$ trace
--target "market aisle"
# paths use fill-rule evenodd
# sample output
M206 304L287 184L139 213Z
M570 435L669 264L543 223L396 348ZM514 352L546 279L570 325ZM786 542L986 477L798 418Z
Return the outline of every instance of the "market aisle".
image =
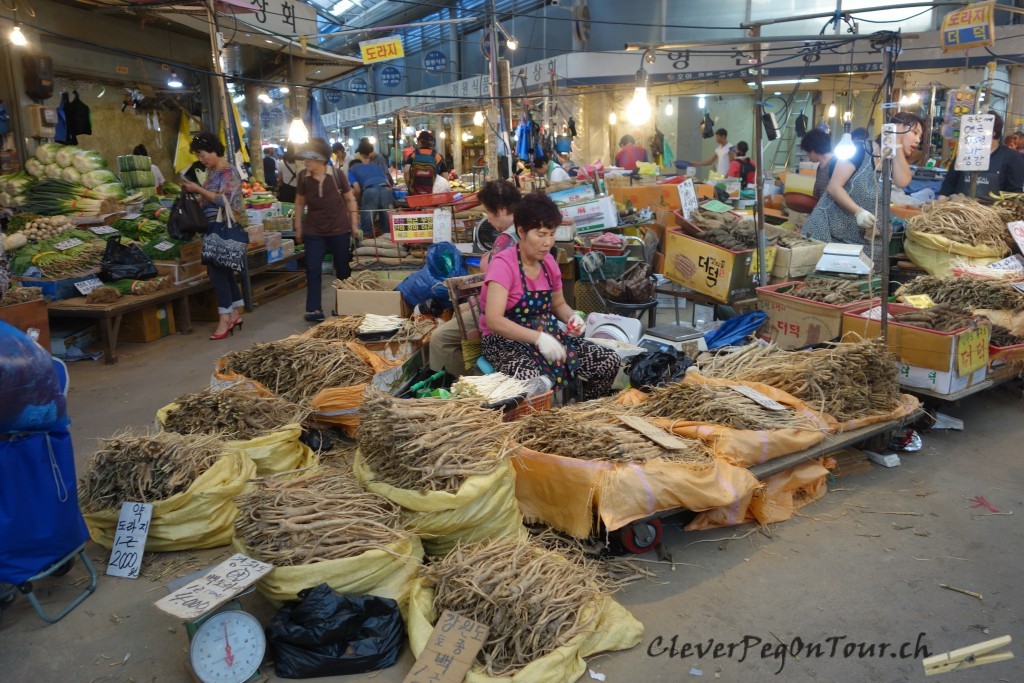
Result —
M608 683L701 680L746 681L924 681L917 639L934 654L1021 630L1021 591L1015 578L1024 543L1014 518L1022 514L1024 467L1019 459L1020 390L995 390L948 412L966 421L966 432L926 434L922 453L903 456L904 466L891 470L876 469L833 482L831 492L797 518L760 533L749 526L689 534L666 522L666 543L677 564L675 570L659 564L656 580L627 587L616 597L645 624L645 639L633 650L594 657L589 668L606 674ZM101 577L97 592L60 623L47 627L21 598L0 619L0 660L6 681L185 681L186 638L182 624L152 607L169 579L213 564L230 553L227 549L167 554L148 561L138 582ZM221 343L208 341L201 322L194 333L147 345L126 345L119 364L73 363L71 413L80 474L93 448L92 440L127 426L150 426L156 411L180 393L204 387L216 359L225 352L304 330L301 291L262 307L247 316L245 332ZM956 674L956 681L1023 680L1024 663L1018 660ZM847 643L890 643L883 657L842 656ZM53 604L75 589L70 584L85 573L77 567L66 578L44 582L43 588L53 588ZM371 675L379 683L399 683L412 663L408 651L394 668ZM267 623L273 611L259 596L246 596L243 605ZM964 501L982 495L1003 514L991 516ZM804 651L784 658L776 637L790 644L802 638ZM983 601L938 587L939 582L983 594ZM90 544L90 554L99 568L105 564L107 551ZM808 654L807 643L822 643L823 657ZM692 651L711 640L710 656L698 657ZM909 660L897 656L902 642L909 642ZM371 680L370 675L332 680ZM691 666L702 670L702 678L690 674ZM838 645L835 658L828 657L833 642ZM715 659L714 644L724 643Z

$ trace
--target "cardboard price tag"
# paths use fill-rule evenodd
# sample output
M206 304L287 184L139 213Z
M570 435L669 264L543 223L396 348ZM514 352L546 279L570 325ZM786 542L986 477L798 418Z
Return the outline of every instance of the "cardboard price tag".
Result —
M78 246L79 246L85 243L82 240L77 238L69 238L71 239L64 240L55 244L54 248L59 251L65 251Z
M250 558L240 553L237 553L208 571L204 575L154 603L159 609L184 620L191 621L214 609L233 597L271 571L273 566Z
M103 285L103 282L98 277L94 276L80 282L75 283L74 285L78 292L83 296L85 296L95 289Z
M744 396L753 400L764 408L774 411L781 411L788 410L786 406L777 402L753 388L742 385L728 385L729 388Z
M412 669L403 680L403 683L426 683L430 682L453 683L461 683L465 678L476 657L486 640L488 633L488 627L456 613L447 610L442 613L430 635L428 642L414 664Z
M96 226L89 227L89 230L95 234L100 236L115 233L118 231L111 226L105 225L100 225Z
M149 529L153 505L148 503L132 502L123 502L120 513L106 573L113 576L134 579L138 577Z
M907 295L903 297L904 301L908 304L916 308L928 308L933 307L935 303L928 294L921 294L917 295Z
M987 364L988 358L988 350L990 335L990 327L985 325L960 333L957 337L957 371L961 377L969 375Z
M692 179L688 179L677 186L681 204L681 208L685 219L689 220L691 216L699 210L699 205Z

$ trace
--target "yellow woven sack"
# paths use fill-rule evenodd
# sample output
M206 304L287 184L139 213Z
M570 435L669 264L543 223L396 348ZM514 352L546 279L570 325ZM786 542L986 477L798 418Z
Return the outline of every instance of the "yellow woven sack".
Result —
M325 583L341 593L368 594L396 600L403 615L407 615L410 586L415 579L421 565L424 551L419 538L413 535L408 539L390 544L386 549L370 550L355 557L338 559L287 567L275 567L257 583L258 590L278 608L284 602L298 599L298 591ZM238 551L256 559L257 555L251 553L236 537L232 543Z
M603 596L587 609L588 629L559 648L527 665L510 677L494 677L484 674L476 664L465 677L465 683L570 683L579 679L587 670L585 658L600 652L630 649L639 643L643 636L643 625L627 610L609 596ZM413 582L411 589L411 601L406 624L410 647L417 658L425 648L438 617L433 607L434 591L421 579Z
M468 477L455 493L442 491L424 492L402 489L375 479L374 474L363 460L361 453L357 449L353 468L357 477L369 491L382 495L402 507L405 512L406 527L419 535L428 554L438 556L446 555L459 541L466 543L488 539L509 537L526 538L527 534L515 494L515 471L508 460L502 461L495 471L489 474Z
M184 491L161 501L146 501L154 504L145 550L152 552L165 552L220 547L231 543L234 523L238 510L233 499L244 490L248 481L256 476L256 466L243 451L229 450ZM108 549L112 547L120 511L118 507L83 515L93 540Z
M358 412L367 383L353 386L328 388L321 391L312 399L311 404L315 410L313 421L320 425L341 427L350 436L354 436L359 424L359 416ZM376 374L402 364L402 360L390 361L377 354L356 342L347 342L346 346L370 365Z
M986 266L1001 259L1010 253L1009 247L998 248L960 243L946 237L917 231L908 227L904 247L905 253L910 260L933 276L946 277L952 275L951 261L957 259L975 266Z

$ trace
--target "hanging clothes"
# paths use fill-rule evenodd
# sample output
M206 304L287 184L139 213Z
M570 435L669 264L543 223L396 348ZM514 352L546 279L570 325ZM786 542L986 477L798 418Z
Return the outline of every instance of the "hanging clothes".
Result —
M660 166L662 165L663 159L663 154L665 142L665 135L656 126L654 134L651 138L649 145L652 155L652 161Z
M61 93L61 101L56 110L58 119L55 129L54 140L59 143L66 144L76 144L76 140L70 139L67 122L67 107L69 103L67 92Z
M80 135L92 135L91 116L89 107L81 100L77 91L73 91L73 98L65 107L67 119L68 133L69 137L73 139ZM77 144L77 140L73 140L72 144Z

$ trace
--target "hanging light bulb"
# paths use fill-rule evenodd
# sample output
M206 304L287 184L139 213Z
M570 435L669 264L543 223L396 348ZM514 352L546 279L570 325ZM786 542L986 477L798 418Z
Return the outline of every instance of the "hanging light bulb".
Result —
M674 112L674 106L672 102L668 102L665 107L665 112L666 116L672 116Z
M171 75L167 82L168 87L173 88L179 88L183 87L183 83L178 76L176 72L172 70Z
M642 68L637 71L636 78L636 86L633 97L627 108L627 119L631 124L638 125L644 124L650 120L651 112L651 108L647 94L648 76L645 70Z
M377 143L377 137L372 135L368 137L368 140L371 144L376 145Z
M352 147L354 143L352 138L348 138L346 142L347 142L347 146L350 148Z
M837 113L837 106L833 103L829 105L827 113L828 118L834 118Z
M482 126L484 122L484 117L483 112L478 110L475 113L473 117L473 124L476 126Z
M834 150L834 154L838 159L845 160L849 159L856 153L856 147L854 143L850 132L851 126L849 121L844 124L844 132L838 144Z
M287 94L290 92L290 88L285 84L281 84L278 88L279 93L283 94Z
M439 139L446 139L446 133L445 131L441 131L439 134Z
M700 95L698 99L698 108L700 109L704 109L706 105L706 99L704 95Z
M251 126L250 125L249 121L245 120L244 119L241 123L242 127L247 129Z
M509 50L515 51L518 47L518 41L513 37L509 37L506 43Z
M304 144L308 142L309 138L308 130L300 117L295 117L290 124L288 139L291 142L298 144Z
M19 24L15 24L10 33L9 36L11 43L16 46L23 46L27 45L27 38L22 32Z
M609 113L608 119L609 125L616 125L617 121L617 117L616 113L613 111Z
M261 91L257 97L260 102L267 104L272 104L272 99L266 91Z

